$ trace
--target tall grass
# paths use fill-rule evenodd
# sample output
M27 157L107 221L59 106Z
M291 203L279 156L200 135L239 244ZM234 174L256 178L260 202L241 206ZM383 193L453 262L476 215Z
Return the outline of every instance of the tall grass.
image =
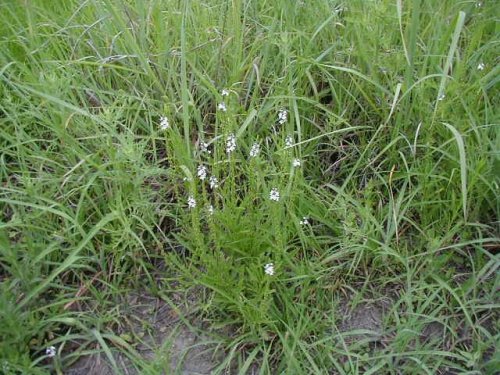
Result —
M121 371L114 355L125 352L141 373L156 373L161 357L148 364L113 328L121 319L115 303L131 289L144 288L168 301L170 281L175 280L187 291L202 289L199 315L214 328L227 327L232 334L218 339L226 355L215 372L256 370L263 374L343 373L493 373L498 365L498 298L498 214L499 210L498 39L495 2L453 1L256 1L31 1L1 4L0 91L0 213L0 356L4 373L62 373L80 357L102 351L117 373ZM366 306L388 301L381 329L373 335L361 328L348 334L342 328L344 307ZM431 324L442 326L442 333L428 341L422 340ZM251 157L253 144L260 144L260 154ZM58 350L53 358L45 354L50 345ZM169 120L169 128L160 128L161 116ZM210 188L210 176L217 177L218 188ZM228 142L234 134L235 149L228 152ZM275 267L272 276L264 271L269 262ZM206 168L207 177L199 179L199 166ZM279 200L269 199L273 188L279 192ZM287 111L286 121L280 121L279 111Z

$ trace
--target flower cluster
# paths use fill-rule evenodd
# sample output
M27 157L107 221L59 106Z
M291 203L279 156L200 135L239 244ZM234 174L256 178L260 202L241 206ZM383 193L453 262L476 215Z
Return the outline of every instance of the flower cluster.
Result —
M215 210L213 206L213 204L212 206L211 204L207 206L207 211L210 216L212 216L214 214Z
M46 356L51 357L49 358L55 357L56 353L56 347L54 346L49 346L51 347L47 347L45 351Z
M301 161L300 159L296 158L292 161L292 166L296 168L301 167L302 162Z
M274 265L273 263L267 263L266 265L265 263L264 270L265 274L270 275L268 276L273 276L275 272Z
M219 183L217 177L215 176L211 176L209 179L209 183L210 187L212 190L217 188L219 187Z
M285 123L286 123L288 116L288 112L286 110L282 109L278 112L278 122L281 126L282 125Z
M302 220L299 221L299 224L304 226L309 225L309 218L307 217L303 217Z
M279 202L280 198L280 194L277 188L274 188L270 191L269 198L272 201Z
M207 176L207 170L206 166L202 165L200 165L197 170L197 174L200 180L205 180Z
M167 130L170 126L168 118L165 116L161 116L160 119L160 129L163 130Z
M222 102L218 104L217 109L223 112L226 112L227 110L227 108L225 102Z
M201 141L199 147L201 152L211 154L211 150L209 150L209 144L205 142Z
M258 156L258 155L260 152L260 144L257 142L255 142L252 146L250 150L250 154L249 154L251 158Z
M236 149L236 138L234 134L232 133L230 134L229 134L226 140L226 152L229 154L235 151Z
M293 142L293 137L290 135L288 135L285 139L285 148L289 148L293 146L294 140Z
M193 209L195 208L197 203L196 202L196 201L193 196L189 196L187 201L188 207L188 208Z

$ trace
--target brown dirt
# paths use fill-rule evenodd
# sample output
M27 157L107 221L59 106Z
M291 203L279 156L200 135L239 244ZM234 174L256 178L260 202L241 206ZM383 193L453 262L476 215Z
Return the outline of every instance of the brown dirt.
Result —
M133 366L133 362L122 353L117 352L113 353L118 369L124 374L136 375L141 374L166 374L199 375L210 374L220 361L221 351L217 351L213 344L207 344L208 336L197 333L198 329L189 327L183 323L176 311L177 307L172 307L165 302L146 293L135 293L126 297L117 308L123 312L123 321L127 322L115 334L125 337L132 343L138 343L134 348L136 352L146 363L158 365L152 370L138 369ZM109 360L102 351L89 356L82 357L75 363L64 370L64 375L113 375L117 373L110 364Z

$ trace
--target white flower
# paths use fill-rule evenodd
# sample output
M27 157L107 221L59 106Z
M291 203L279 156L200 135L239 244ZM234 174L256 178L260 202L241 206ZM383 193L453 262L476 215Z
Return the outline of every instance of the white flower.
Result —
M250 157L256 157L260 152L260 144L257 142L255 142L252 146L250 152Z
M211 204L207 206L207 211L210 216L212 216L214 214L215 210L213 206L213 204L212 206Z
M287 121L288 112L286 110L282 109L278 112L278 123L282 125L283 124Z
M223 112L226 112L227 110L226 104L223 102L222 102L218 104L217 109Z
M302 220L299 221L299 224L302 225L309 225L309 218L307 217L303 217Z
M477 69L481 71L485 69L485 64L482 62L478 64Z
M296 168L301 167L301 160L297 158L295 158L292 163L292 166Z
M224 96L229 96L229 90L225 89L224 88L221 92L221 94L224 98Z
M45 352L47 356L51 358L52 356L53 358L56 354L56 347L54 346L49 346L51 347L47 347Z
M445 99L445 94L443 93L439 95L437 99L439 101L441 101Z
M234 152L236 148L236 139L234 134L232 133L230 134L229 134L226 140L226 151L229 155L232 152Z
M268 276L273 276L275 272L274 268L274 264L272 263L267 263L266 265L265 263L264 270L265 274L270 275Z
M290 135L288 135L285 139L285 148L289 148L293 146L293 137Z
M211 176L209 179L210 188L213 189L215 189L219 187L218 180L216 176Z
M269 198L272 201L278 202L280 199L280 194L277 188L274 188L270 191Z
M201 152L205 152L209 154L211 154L211 150L208 149L209 145L208 143L204 142L200 142L200 146L199 147Z
M170 126L168 118L165 116L161 116L160 119L160 129L163 130L167 130Z
M196 201L193 196L189 196L187 201L188 205L188 208L192 209L196 207Z
M206 178L207 174L207 170L206 166L202 165L199 165L197 169L197 174L201 181L202 179L202 181Z

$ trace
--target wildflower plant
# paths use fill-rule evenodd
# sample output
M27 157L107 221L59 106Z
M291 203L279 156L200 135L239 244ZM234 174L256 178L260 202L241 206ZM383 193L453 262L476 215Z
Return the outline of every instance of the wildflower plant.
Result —
M300 166L300 159L283 154L283 139L287 138L288 143L294 142L284 128L275 133L271 129L273 124L260 130L262 139L269 137L271 141L265 143L266 153L262 153L264 146L259 142L253 141L246 145L244 140L237 137L238 130L248 113L239 113L231 97L222 92L227 101L224 116L217 116L213 133L197 135L200 140L210 136L212 153L179 150L182 140L173 138L166 142L176 142L168 148L175 151L169 156L173 166L178 168L181 173L190 178L188 164L195 165L194 174L197 178L185 182L185 191L179 191L179 198L185 201L185 228L183 242L192 255L193 266L204 268L203 285L213 288L215 301L227 311L231 311L250 331L259 334L272 328L273 282L278 281L275 264L281 264L294 253L287 253L286 249L290 240L290 229L294 227L287 207L294 207L294 203L288 199L297 195L289 193L300 181L301 175L291 172L289 168L292 161L295 167ZM281 108L276 110L276 114L283 125L287 118L287 111ZM220 184L218 176L224 176L224 184ZM218 294L220 290L229 290L229 294ZM185 158L186 152L192 152L190 159ZM243 295L246 302L242 305L239 301ZM200 151L207 149L202 141ZM197 207L205 207L200 213ZM251 132L251 124L246 131Z

